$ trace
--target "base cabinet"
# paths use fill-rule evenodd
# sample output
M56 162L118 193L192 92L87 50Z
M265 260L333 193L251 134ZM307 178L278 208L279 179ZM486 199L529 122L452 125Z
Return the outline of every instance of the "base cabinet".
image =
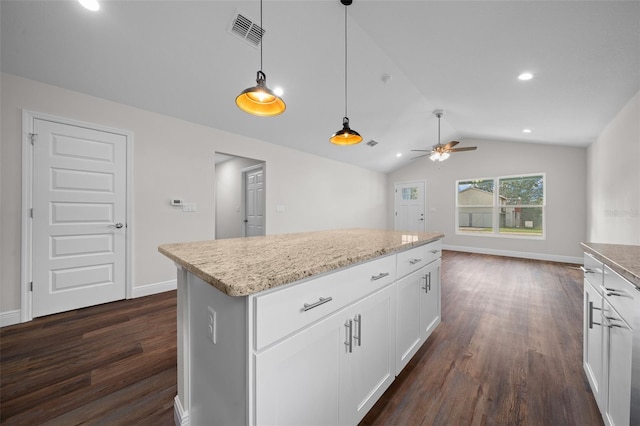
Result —
M392 382L395 376L393 358L394 348L395 288L391 285L367 297L346 310L338 312L255 356L256 398L256 423L268 425L344 425L357 424Z
M595 398L600 407L601 404L603 381L603 344L602 309L603 299L599 289L594 288L586 278L584 281L584 311L583 334L583 366Z
M399 371L398 348L403 345L402 367L410 359L440 321L440 241L383 257L338 271L243 297L232 297L220 292L189 272L180 269L178 276L178 345L185 351L179 361L178 392L176 399L176 418L179 425L224 424L274 425L357 425L391 384ZM398 270L406 278L398 282Z
M438 259L397 281L397 304L398 308L397 319L396 375L399 374L441 321L440 272L441 261Z

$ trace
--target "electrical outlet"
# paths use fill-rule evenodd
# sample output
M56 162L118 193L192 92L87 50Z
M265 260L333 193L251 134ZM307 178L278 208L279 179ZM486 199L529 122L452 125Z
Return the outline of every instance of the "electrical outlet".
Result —
M217 313L210 305L207 309L208 325L207 330L208 338L213 344L217 344Z

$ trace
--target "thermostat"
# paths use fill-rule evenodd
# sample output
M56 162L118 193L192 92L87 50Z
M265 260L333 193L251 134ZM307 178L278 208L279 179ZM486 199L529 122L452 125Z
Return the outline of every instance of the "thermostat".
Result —
M176 206L182 206L184 204L184 200L180 199L171 199L171 205Z

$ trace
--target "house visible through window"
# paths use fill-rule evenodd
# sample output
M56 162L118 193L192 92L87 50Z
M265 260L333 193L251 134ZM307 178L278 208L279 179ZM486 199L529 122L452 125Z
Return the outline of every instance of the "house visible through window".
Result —
M510 176L456 181L456 208L457 216L456 225L457 233L484 235L496 235L539 238L544 236L545 182L544 174Z

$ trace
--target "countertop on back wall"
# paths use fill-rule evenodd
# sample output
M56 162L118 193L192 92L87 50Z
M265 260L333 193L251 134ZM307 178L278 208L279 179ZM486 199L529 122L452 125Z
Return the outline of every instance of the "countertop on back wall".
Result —
M336 230L274 235L159 245L158 250L177 264L229 296L244 296L313 276L329 272L438 240L445 236L441 233L416 233L369 229L346 229Z
M580 244L584 249L606 265L629 281L640 289L640 246L632 245L623 245L586 242Z

